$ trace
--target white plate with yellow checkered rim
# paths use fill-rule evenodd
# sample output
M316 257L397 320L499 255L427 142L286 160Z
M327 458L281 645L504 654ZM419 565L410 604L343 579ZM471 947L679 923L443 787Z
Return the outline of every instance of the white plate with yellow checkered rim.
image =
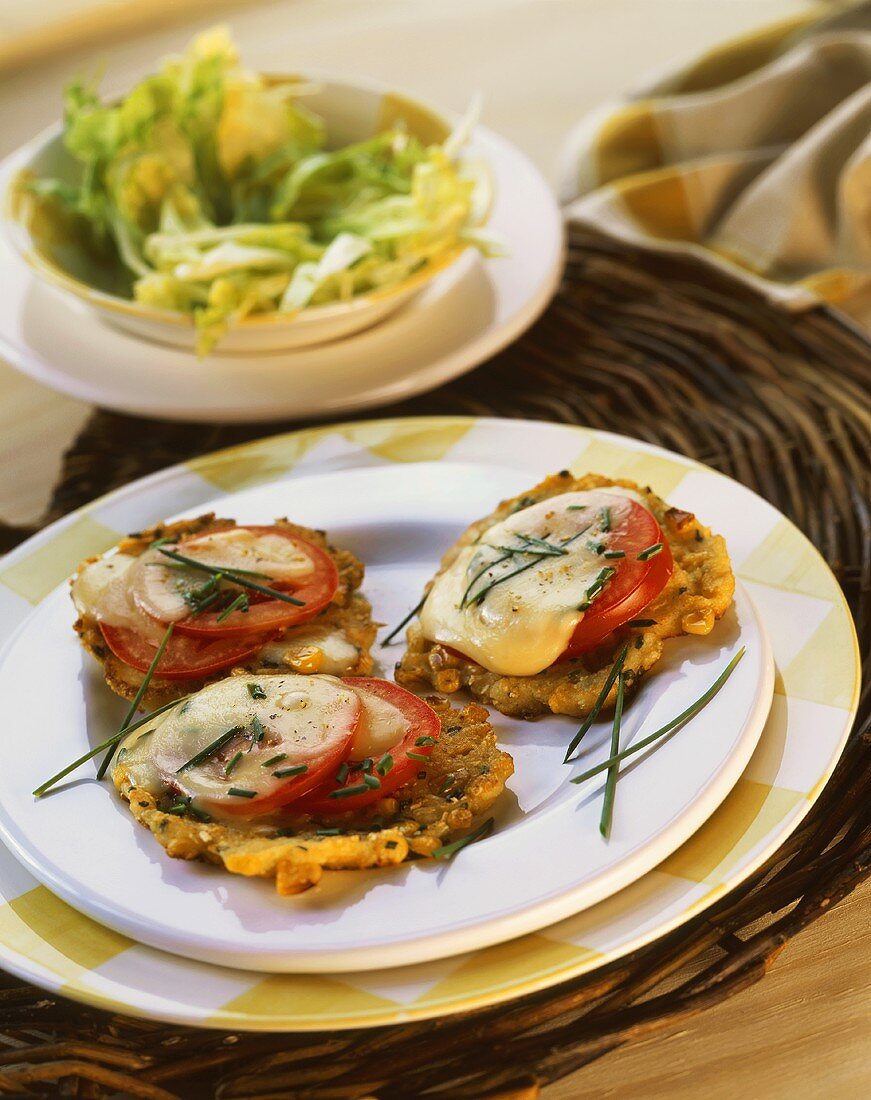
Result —
M752 872L796 826L820 792L843 747L855 709L858 690L858 649L849 613L838 585L814 548L786 519L748 490L694 462L645 444L573 427L527 422L464 418L423 418L369 422L308 430L234 448L155 475L100 500L51 527L7 558L0 568L0 607L9 626L19 621L68 574L71 562L109 547L123 531L164 515L194 510L216 494L331 471L387 464L446 460L543 474L557 468L590 469L651 483L675 505L701 512L726 536L736 570L765 621L777 667L774 702L760 742L736 787L701 830L655 869L608 900L542 931L463 955L392 969L327 974L257 974L193 961L146 947L79 914L35 881L5 850L0 852L0 961L5 967L49 989L115 1010L218 1028L290 1030L381 1025L466 1010L531 992L585 972L636 948L691 918Z
M107 691L96 663L83 653L70 627L75 615L63 582L29 616L0 656L0 697L5 701L0 776L0 837L44 886L82 912L141 943L205 962L274 973L346 972L410 965L483 948L544 928L609 897L671 855L710 817L737 782L759 741L773 698L773 660L764 630L746 592L739 584L734 604L710 634L674 640L625 710L620 741L624 748L693 705L740 651L744 657L689 732L661 743L648 757L623 767L608 840L598 835L605 775L575 787L567 780L608 758L612 729L605 715L587 733L577 765L564 766L564 749L578 729L577 719L551 714L532 723L492 713L498 743L515 759L516 772L493 809L494 834L449 863L435 861L326 875L315 888L294 898L278 897L271 881L229 875L203 863L172 860L93 776L94 764L78 771L44 798L34 799L31 791L118 727L127 706ZM285 514L307 526L324 530L367 563L364 586L378 621L400 622L436 569L440 555L468 524L537 480L542 470L446 459L436 462L360 465L245 488L203 503L203 508L252 524ZM400 637L394 646L375 648L375 675L389 676L404 647ZM16 751L20 731L32 724L35 698L45 736L29 741L25 752ZM137 529L154 518L141 512Z

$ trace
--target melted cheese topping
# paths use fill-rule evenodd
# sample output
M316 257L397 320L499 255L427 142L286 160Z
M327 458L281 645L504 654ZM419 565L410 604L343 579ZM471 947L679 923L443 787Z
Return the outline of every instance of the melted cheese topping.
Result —
M553 664L564 651L585 612L580 608L608 562L601 557L596 544L608 545L607 522L601 509L622 510L627 498L647 505L633 490L610 488L560 494L521 510L489 528L477 542L464 548L446 570L436 577L419 616L425 638L458 650L491 672L508 676L532 676ZM559 551L541 555L543 546L527 539L542 540Z
M378 758L402 741L408 731L410 724L408 720L398 708L374 693L363 690L354 689L359 697L363 707L352 744L350 759L356 761L364 760L369 757Z
M259 582L299 580L311 574L315 567L312 559L291 540L280 535L256 533L242 528L234 528L184 542L176 549L185 556L215 568L235 569L260 574ZM209 580L209 576L194 568L186 568L168 558L158 549L149 549L138 558L129 578L137 605L149 615L165 623L182 619L190 615L190 605L185 597Z
M98 603L103 593L112 582L123 576L136 560L135 557L121 553L99 558L83 567L72 581L71 594L75 606L79 614L96 617Z
M286 582L307 576L314 570L314 561L290 539L276 533L258 533L242 528L233 528L186 541L180 548L185 555L214 567L224 566L231 569L252 570L263 574L273 580Z
M126 737L119 746L118 763L123 765L134 784L159 797L165 790L180 791L196 805L221 818L221 805L239 806L238 797L229 794L230 788L243 788L266 796L286 781L273 772L299 764L315 765L323 753L345 737L350 726L357 722L347 759L356 761L380 757L406 738L410 723L400 709L371 692L353 687L333 677L284 674L233 676L208 686ZM232 733L220 747L194 767L183 766L226 733ZM254 699L248 685L256 683L266 697ZM254 719L260 723L262 739L253 739ZM228 777L224 769L241 752ZM279 762L270 764L280 752L283 756Z
M166 626L142 614L135 601L131 578L139 566L140 559L126 554L116 553L96 560L82 568L73 581L71 591L72 599L79 614L88 616L112 626L133 629L158 645L165 632Z
M142 788L157 797L165 790L166 779L155 763L151 749L152 738L155 730L174 712L170 711L159 716L152 722L140 727L123 739L119 746L115 763L123 763L135 786Z
M162 638L166 624L189 616L191 608L184 595L202 586L210 578L200 570L175 566L157 549L151 549L136 557L120 553L108 555L86 565L73 581L71 594L77 610L112 626L132 629L157 642ZM314 562L293 541L276 534L260 534L243 529L230 529L185 542L182 548L185 555L209 565L253 571L262 575L265 581L287 581L305 577L315 569ZM325 667L323 671L344 671L336 661L334 669Z
M122 761L136 784L156 794L166 789L177 790L189 798L206 800L210 813L224 804L239 807L239 796L229 793L234 789L250 790L264 797L286 784L288 777L274 774L292 766L314 767L321 758L346 742L349 731L356 728L362 709L359 696L336 678L285 674L233 676L209 685L124 740ZM260 691L255 699L249 686L256 684ZM202 754L220 741L214 751Z
M265 665L284 666L301 671L307 670L339 676L349 673L356 667L360 656L358 648L339 631L326 627L306 623L290 629L278 640L268 643L260 650L259 658Z

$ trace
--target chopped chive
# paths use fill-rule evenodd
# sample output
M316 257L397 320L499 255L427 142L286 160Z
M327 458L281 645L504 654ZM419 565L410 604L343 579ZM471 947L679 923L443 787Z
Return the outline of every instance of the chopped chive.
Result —
M590 540L586 543L586 547L593 553L600 555L604 553L605 548L603 543L594 540Z
M334 836L341 835L341 829L337 828L320 828L316 830L316 836Z
M500 557L487 564L476 573L472 578L466 588L460 602L460 609L464 609L468 602L473 587L477 581L489 571L513 556L513 551L507 549L506 552Z
M148 549L156 549L165 545L177 543L179 536L164 536L155 540L149 545Z
M440 847L431 852L431 857L437 859L443 859L451 857L461 850L479 839L489 835L493 831L495 818L491 817L471 833L449 844Z
M616 569L613 567L604 567L600 572L595 581L595 586L602 586L616 573Z
M207 572L213 575L223 576L232 573L243 576L258 577L264 579L270 579L268 574L239 567L225 566L212 566L175 551L159 548L163 554L172 559L174 564L181 565Z
M618 774L618 766L615 762L608 770L604 798L599 827L600 833L605 839L609 839L613 814L613 806ZM610 752L612 759L619 751L619 744L624 698L624 690L625 682L622 670L617 677L617 694L613 719Z
M182 580L176 581L176 589L181 593L186 604L191 608L193 615L197 615L217 601L223 595L217 590L224 574L217 574L195 588L186 587Z
M417 746L432 746L437 743L437 739L429 735L425 735L416 739L415 744Z
M488 563L473 576L464 593L460 603L460 609L466 608L473 587L479 579L491 570L519 553L534 553L521 547L498 547L503 551L502 556ZM536 559L522 568L521 572L535 564L544 556L564 555L568 552L563 548L528 535L518 534L517 537L545 548L536 553ZM492 580L483 590L483 594L492 587L508 577L503 576ZM475 598L475 602L480 602L481 592Z
M185 697L181 699L172 701L156 709L138 721L119 731L84 754L42 784L32 792L35 797L40 797L47 792L50 788L77 768L108 748L115 745L124 737L142 727L159 715L177 706Z
M185 797L180 796L178 801L165 812L175 815L180 815L183 813L187 813L194 818L202 822L211 822L212 818L206 813L194 805L191 796Z
M418 603L380 643L382 647L389 646L396 636L420 611L426 599L425 594Z
M540 563L544 555L537 555L532 561L525 564L517 569L493 579L490 581L471 598L470 602L476 605L482 603L488 592L497 585L518 575L532 568Z
M282 752L272 757L261 764L262 767L267 768L279 763L287 757L287 754Z
M280 769L272 773L275 778L285 778L302 774L308 771L308 766L304 764L300 765L292 766L286 768Z
M568 747L563 763L568 763L570 758L596 719L605 702L613 684L622 671L628 650L628 641L621 649L610 670L595 703Z
M605 567L600 572L595 580L585 592L585 599L577 606L577 610L582 611L586 611L589 607L591 603L601 592L607 582L616 571L614 567Z
M429 755L419 753L409 750L405 753L407 757L413 759L425 762L429 762Z
M192 615L196 616L201 614L210 607L221 599L222 594L216 591L206 597L207 598L192 601L185 598L192 610Z
M516 533L517 537L529 545L536 546L547 555L552 555L565 556L568 552L564 547L558 546L544 539L522 533ZM528 552L521 549L519 552Z
M365 793L371 788L365 783L355 785L341 788L330 792L329 797L335 799L343 798L358 794Z
M631 620L626 624L628 627L637 628L647 627L658 624L658 621L654 619L634 619L636 620Z
M233 611L238 610L244 613L248 613L249 609L249 599L247 593L241 592L218 616L216 622L219 623L223 622Z
M261 573L227 567L220 568L209 566L196 560L161 547L158 552L189 567L204 571L213 575L219 574L225 577L228 581L278 600L297 606L305 606L305 602L273 588L258 584L248 578L252 576L266 576Z
M381 785L381 781L377 776L370 774L366 774L363 776L364 784L371 789L378 789Z
M600 509L601 528L602 532L609 532L611 528L611 508L606 506Z
M340 767L336 775L336 782L340 784L344 782L347 777L349 770L349 765L345 762Z
M225 766L224 771L225 775L229 775L235 768L242 756L241 750L236 752L236 753Z
M576 511L587 510L589 506L587 505L571 505L566 507L566 511Z
M603 555L605 559L621 559L626 557L625 551L617 549L618 550L606 550Z
M230 787L227 793L232 796L250 799L256 797L257 792L249 790L232 787Z
M379 775L383 777L387 775L394 765L393 757L387 752L379 761L375 767L375 771L377 771Z
M249 694L252 699L266 699L266 693L259 683L248 682L247 689Z
M211 743L197 753L180 767L176 770L176 774L178 774L200 764L209 758L217 752L242 730L242 727L237 726L228 730L217 738Z
M613 755L607 760L570 780L574 784L580 784L619 763L623 760L641 751L654 742L681 727L703 709L706 705L720 690L744 655L746 647L742 647L720 675L706 692L674 719L629 747Z
M259 717L255 715L252 719L251 725L252 729L252 746L261 742L264 736L264 729Z
M373 760L370 756L361 761L359 767L361 771L365 772L370 771L373 765Z
M516 569L491 579L470 598L471 588L482 575L512 555L507 555L490 563L473 578L466 590L460 604L461 610L469 603L477 605L482 603L488 592L497 585L505 582L539 564L547 555L542 552L535 552L533 559ZM562 549L579 539L593 524L589 524L580 531L561 542Z
M129 728L132 719L138 709L150 683L158 664L162 657L174 630L174 623L170 623L167 628L132 702L122 722L119 733L123 732ZM97 771L97 780L103 779L114 755L116 743L112 743Z
M661 552L663 548L662 542L651 545L637 555L637 560L641 561L645 561L655 556Z

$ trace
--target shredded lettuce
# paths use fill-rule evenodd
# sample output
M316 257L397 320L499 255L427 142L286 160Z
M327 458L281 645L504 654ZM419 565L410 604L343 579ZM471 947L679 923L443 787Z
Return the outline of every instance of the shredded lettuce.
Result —
M131 277L133 297L148 306L191 314L196 325L198 353L208 354L233 322L254 312L295 312L396 285L447 253L468 245L494 256L499 246L480 231L489 201L489 175L483 162L459 158L477 119L477 103L443 145L425 146L400 123L367 140L330 150L324 122L301 102L310 87L299 82L275 83L243 68L226 28L216 28L195 39L182 56L169 58L116 105L103 105L93 84L77 80L66 89L64 142L82 170L77 185L50 179L34 180L31 187L42 199L67 208L87 242L104 251L109 245Z

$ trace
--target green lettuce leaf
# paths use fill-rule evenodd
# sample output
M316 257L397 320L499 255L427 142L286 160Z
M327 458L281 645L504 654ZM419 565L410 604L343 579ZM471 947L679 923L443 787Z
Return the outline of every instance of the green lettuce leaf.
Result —
M228 32L220 26L196 38L181 56L171 57L116 104L102 104L95 83L74 80L65 92L65 146L81 167L76 185L48 179L29 184L41 197L74 212L86 238L104 252L109 245L132 278L134 299L152 307L186 313L196 322L200 354L212 350L229 325L252 313L299 311L397 285L417 271L469 245L494 256L500 247L480 230L491 199L487 165L460 157L477 119L476 104L442 146L425 146L400 123L363 141L337 149L328 149L325 123L302 102L311 87L299 81L275 82L243 68Z

